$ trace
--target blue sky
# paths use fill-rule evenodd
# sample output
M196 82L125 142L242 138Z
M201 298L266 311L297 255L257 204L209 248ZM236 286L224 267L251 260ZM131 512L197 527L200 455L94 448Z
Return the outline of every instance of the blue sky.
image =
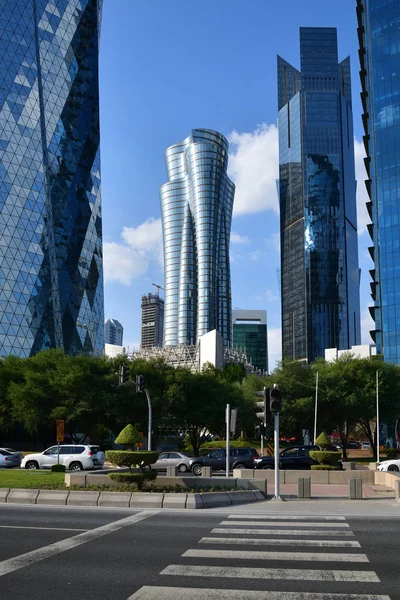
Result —
M168 146L186 137L193 127L215 128L229 138L231 146L229 174L237 185L231 243L232 300L234 308L268 310L270 368L280 359L280 305L277 270L279 266L279 221L276 182L278 170L276 121L277 117L276 54L299 67L299 26L335 26L338 30L340 60L350 55L352 67L353 104L358 186L360 266L362 270L361 299L363 342L369 343L369 269L373 267L368 255L369 237L365 229L367 219L365 207L361 112L355 0L336 0L334 5L315 0L275 2L268 0L104 0L100 58L102 181L106 317L118 319L124 325L124 344L131 348L140 344L141 295L156 291L152 283L163 285L162 244L160 219L159 188L166 180L164 153Z

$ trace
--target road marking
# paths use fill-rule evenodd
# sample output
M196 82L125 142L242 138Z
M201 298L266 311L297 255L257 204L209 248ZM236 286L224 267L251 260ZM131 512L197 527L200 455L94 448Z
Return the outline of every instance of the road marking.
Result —
M352 531L334 530L327 531L321 530L298 530L276 529L266 529L262 528L258 529L242 528L214 528L210 533L226 534L228 533L239 534L268 535L287 535L310 536L330 536L353 537L354 533Z
M390 600L390 596L386 595L318 593L298 592L255 591L251 590L190 588L180 587L144 586L126 600L233 600Z
M221 567L217 566L179 565L170 565L161 572L160 575L196 577L263 579L309 581L359 582L366 583L381 583L375 571L354 571L332 570L287 569L281 568L232 567L226 566Z
M302 520L306 521L310 520L317 521L344 521L347 519L342 516L304 516L272 515L265 516L259 515L246 515L239 514L235 515L229 515L227 519L237 519L264 520L278 520L282 519L296 521Z
M188 549L181 557L211 558L222 559L238 559L261 560L276 560L299 561L330 562L345 562L366 563L370 562L365 554L328 553L302 552L282 552L233 550L218 550Z
M236 521L231 521L222 521L219 525L227 525L231 526L236 525L255 526L260 527L260 526L269 527L295 527L293 526L308 528L308 527L313 528L349 528L349 523L331 523L323 522L325 523L301 522L291 522L283 521L270 523L266 522L238 520Z
M142 511L136 514L88 531L66 539L43 547L4 561L0 562L0 576L13 572L21 568L25 568L33 564L61 553L96 539L143 520L155 514L160 511Z
M76 531L85 532L89 530L87 529L75 528L67 528L45 527L23 526L22 526L0 525L0 528L11 529L20 529L39 530L60 531L65 531L78 532Z
M211 544L221 544L254 545L272 545L277 546L281 545L288 546L304 546L327 547L343 547L362 548L358 541L331 540L287 539L274 538L264 539L242 538L208 537L203 537L198 543Z

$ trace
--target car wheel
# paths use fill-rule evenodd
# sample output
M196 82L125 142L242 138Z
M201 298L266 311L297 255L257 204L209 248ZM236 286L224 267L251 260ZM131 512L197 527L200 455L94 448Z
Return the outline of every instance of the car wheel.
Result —
M273 468L273 467L269 465L266 465L262 467L262 470L272 470Z
M79 462L74 462L70 464L69 469L71 471L81 471L83 468L81 463Z
M177 468L177 470L181 473L183 473L187 471L187 466L184 464L180 464Z
M197 476L201 475L201 473L202 465L197 463L192 466L192 472Z
M28 461L25 466L25 469L31 470L35 470L39 469L39 465L37 461Z
M246 467L247 466L241 463L240 463L235 465L234 464L233 469L245 469Z
M391 465L388 467L388 471L394 472L398 472L399 471L399 467L396 465Z

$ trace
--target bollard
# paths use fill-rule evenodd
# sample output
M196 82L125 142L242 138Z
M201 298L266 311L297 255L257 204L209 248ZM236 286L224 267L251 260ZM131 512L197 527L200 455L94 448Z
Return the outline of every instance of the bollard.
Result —
M311 477L299 477L297 480L297 487L298 491L297 494L298 498L311 498Z
M177 475L177 467L175 466L167 466L167 477L176 477Z
M355 470L355 462L348 462L344 461L342 463L344 471L345 470Z
M362 499L362 479L360 478L349 478L349 499Z
M201 469L201 476L204 477L210 477L213 475L211 474L212 470L211 467L206 466L202 466Z
M400 501L400 479L399 479L395 481L395 497L397 501Z

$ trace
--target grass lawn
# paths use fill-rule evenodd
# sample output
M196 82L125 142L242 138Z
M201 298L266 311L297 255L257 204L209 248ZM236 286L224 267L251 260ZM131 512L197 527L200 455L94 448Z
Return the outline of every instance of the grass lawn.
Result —
M51 472L50 470L37 470L1 469L0 472L0 488L31 488L42 487L40 485L63 484L65 475L64 473Z

